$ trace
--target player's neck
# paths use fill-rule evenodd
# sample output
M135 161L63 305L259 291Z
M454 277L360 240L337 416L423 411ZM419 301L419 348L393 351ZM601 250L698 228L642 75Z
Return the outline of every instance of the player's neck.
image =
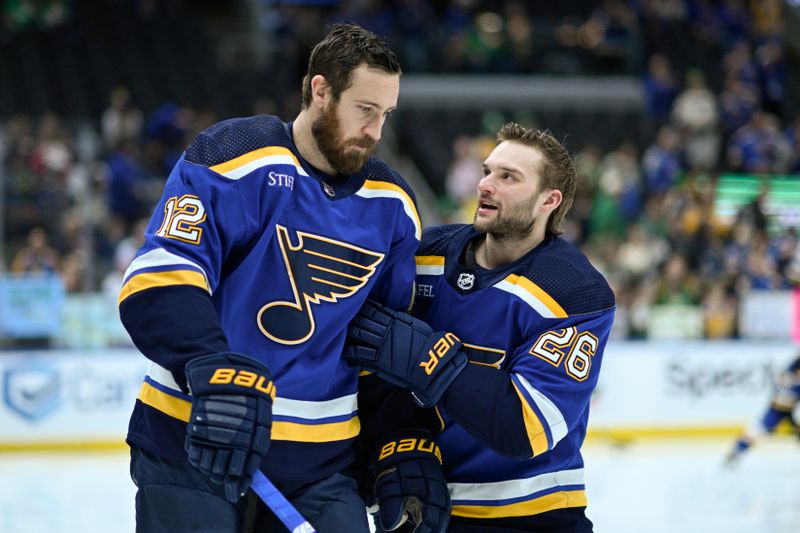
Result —
M334 175L335 171L326 158L319 149L312 133L312 127L313 119L308 110L302 110L294 121L292 130L293 130L294 143L302 158L314 167L330 175Z
M541 243L544 239L544 235L535 231L520 239L504 239L495 237L491 234L486 234L485 238L475 247L475 260L478 265L487 269L496 269L510 264L519 259Z

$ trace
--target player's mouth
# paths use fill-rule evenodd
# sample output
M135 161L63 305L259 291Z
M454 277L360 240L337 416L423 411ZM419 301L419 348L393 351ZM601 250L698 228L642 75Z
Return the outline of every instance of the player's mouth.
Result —
M478 214L483 215L487 215L498 210L497 206L487 201L483 200L479 200L478 205Z

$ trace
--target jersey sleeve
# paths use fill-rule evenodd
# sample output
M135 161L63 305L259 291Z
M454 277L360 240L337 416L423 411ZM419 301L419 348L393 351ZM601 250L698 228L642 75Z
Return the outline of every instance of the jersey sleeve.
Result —
M511 356L509 365L503 370L473 363L455 380L443 397L442 408L478 440L502 455L522 459L540 455L552 449L576 427L586 424L590 398L597 382L603 352L611 327L614 311L610 309L599 313L568 318L553 323L552 329L535 334L518 345Z
M170 370L182 369L186 361L193 356L227 350L227 345L211 297L218 286L223 272L259 233L260 224L257 215L269 207L260 204L263 200L253 179L230 180L217 173L214 168L190 162L184 157L179 160L167 181L161 198L154 211L145 232L145 241L126 273L119 299L121 319L136 346L150 359ZM173 372L180 383L181 372Z
M369 187L365 186L360 194L380 196L390 199L396 215L395 233L387 262L370 294L371 298L397 310L409 311L413 303L414 283L416 275L416 266L415 255L421 239L421 221L413 192L403 180L395 173L388 171L386 181L368 180Z
M414 235L406 232L400 241L393 245L389 259L390 263L384 269L371 293L370 297L394 309L402 311L408 311L413 303L414 285L416 273L416 264L414 254L418 245L418 241Z

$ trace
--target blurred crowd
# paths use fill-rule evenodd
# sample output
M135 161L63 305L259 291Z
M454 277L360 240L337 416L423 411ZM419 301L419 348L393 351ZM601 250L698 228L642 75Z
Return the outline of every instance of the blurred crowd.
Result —
M646 338L654 335L653 311L667 308L697 310L705 338L735 338L741 334L739 316L743 299L753 291L788 290L800 279L793 258L800 255L797 229L800 218L800 205L796 205L794 215L778 221L770 192L770 177L788 175L796 179L800 191L800 113L786 111L787 64L783 47L780 2L747 3L735 0L716 3L672 1L631 2L645 17L650 52L644 60L642 80L646 103L648 139L630 138L609 152L593 144L577 147L578 189L567 237L580 245L612 283L619 303L614 335L618 338ZM471 220L481 162L495 142L489 130L485 135L458 137L446 181L447 219L462 222ZM691 57L675 66L667 56L673 43L660 39L658 27L668 20L698 21L701 16L708 20L693 38L705 40L720 50L720 69L716 92L702 70L696 68ZM721 174L753 174L761 184L761 189L732 216L722 214L716 195Z
M605 0L585 16L552 16L549 41L538 37L537 19L529 16L529 3L456 0L441 2L361 0L339 2L334 9L316 12L318 19L297 18L298 11L269 10L260 24L272 29L277 41L295 39L295 50L310 19L318 28L331 21L354 20L388 37L400 53L405 72L559 72L569 74L638 72L646 99L646 138L631 138L610 151L593 144L567 147L575 152L580 183L565 237L579 244L611 282L618 298L615 338L645 338L652 335L652 312L660 306L688 306L702 315L703 337L732 339L740 335L739 314L742 299L752 291L790 289L792 259L798 248L797 225L781 223L774 218L768 189L770 175L795 175L800 183L800 114L787 112L787 69L780 1L708 0ZM104 292L116 299L123 273L141 243L144 225L175 161L198 132L226 116L167 102L154 109L141 110L125 85L112 89L103 116L68 121L53 112L38 116L17 114L0 121L0 148L5 242L0 271L54 273L62 277L68 293ZM484 135L456 137L438 218L447 221L471 221L482 161L495 142L488 128ZM731 217L721 217L714 197L720 174L733 172L761 176L763 190ZM686 58L677 60L670 37L676 27L692 28L691 39L718 53L714 73ZM253 102L252 113L277 112L290 119L296 110L296 96L288 95L281 110L270 98ZM554 43L547 54L538 53L546 41Z

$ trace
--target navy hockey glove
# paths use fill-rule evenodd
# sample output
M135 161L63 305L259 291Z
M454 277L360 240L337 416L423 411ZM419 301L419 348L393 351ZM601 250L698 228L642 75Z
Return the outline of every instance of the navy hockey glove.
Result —
M348 362L373 372L383 379L397 386L409 388L419 406L430 407L437 403L447 388L468 363L467 356L461 349L462 343L454 334L447 332L433 332L430 326L408 314L396 311L368 300L350 324L348 331L348 339L343 356Z
M272 415L272 403L276 392L268 369L254 359L234 353L221 353L190 359L185 368L187 381L193 400L185 445L189 462L214 481L224 485L225 498L234 504L249 489L253 475L258 468L270 444Z
M379 531L395 531L406 522L412 526L405 529L417 533L442 533L446 530L450 517L450 497L442 470L440 450L428 432L421 430L403 432L388 440L380 447L371 467L372 471L376 478L374 491L379 505L376 523Z

